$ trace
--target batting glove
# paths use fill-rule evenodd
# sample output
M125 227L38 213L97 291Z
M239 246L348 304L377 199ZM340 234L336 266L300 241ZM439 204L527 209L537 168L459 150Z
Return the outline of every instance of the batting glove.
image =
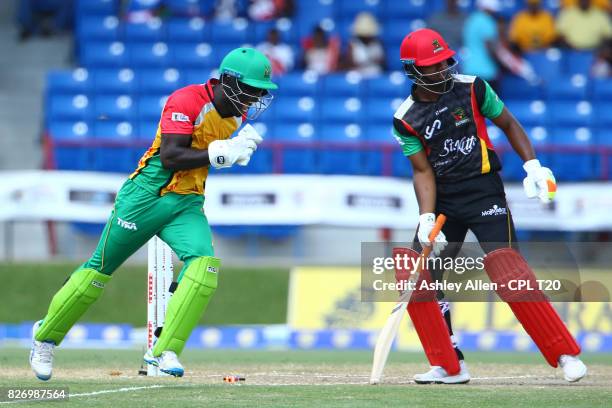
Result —
M431 213L425 213L420 215L419 220L419 226L418 230L417 237L422 246L428 246L432 245L429 239L429 236L435 224L435 214ZM448 245L448 243L444 234L441 230L435 238L433 244L432 252L437 257L443 249Z
M555 177L550 169L542 166L537 159L533 159L524 163L523 167L527 174L523 181L523 185L525 193L528 198L534 198L538 197L542 203L549 203L554 199L557 189Z
M208 147L209 158L211 165L215 168L228 168L235 164L246 166L257 147L263 140L257 132L251 125L247 124L235 137L225 140L217 140L210 143Z

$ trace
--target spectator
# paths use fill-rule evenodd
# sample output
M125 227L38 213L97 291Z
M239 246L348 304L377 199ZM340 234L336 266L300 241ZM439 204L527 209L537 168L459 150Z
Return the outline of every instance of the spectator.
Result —
M457 0L446 0L446 11L439 12L432 15L427 21L427 26L432 29L440 33L447 41L450 47L453 49L459 50L463 44L463 30L466 19L466 15L460 11Z
M255 21L263 21L275 19L281 17L292 17L294 10L294 5L293 0L250 0L250 4L248 8L248 12L249 18Z
M612 36L612 28L607 13L596 7L591 4L591 0L578 0L578 6L563 9L560 13L557 20L557 27L562 45L579 50L591 50L600 46L602 42Z
M58 31L70 30L72 28L73 16L73 0L21 0L17 9L17 21L20 39L25 40L35 34L40 34L44 36L49 36Z
M608 38L600 48L597 53L594 63L591 70L592 76L596 78L607 78L612 76L612 40Z
M126 0L123 5L123 15L126 20L132 23L146 23L158 18L163 15L165 6L162 0Z
M605 11L610 11L610 4L609 0L593 0L592 4L597 7ZM565 8L576 6L578 5L579 0L563 0L561 1L561 5L564 9Z
M237 0L216 0L213 12L213 19L220 22L230 22L236 18L240 15L239 5Z
M305 69L314 71L320 74L326 74L337 70L339 57L340 41L336 36L329 37L324 30L320 26L316 26L313 31L312 35L302 41L302 47L304 51L303 58L303 64Z
M523 52L536 50L548 47L555 41L556 37L555 23L553 15L541 7L541 0L527 0L527 8L515 15L511 23L509 36L511 44L517 47Z
M363 12L356 17L352 27L352 37L349 42L346 60L346 65L347 69L355 70L365 76L373 76L379 74L385 70L385 50L379 38L379 25L375 17L371 13Z
M278 29L272 28L268 33L266 41L258 45L257 48L259 50L267 56L271 62L273 75L281 75L291 70L294 65L294 56L292 48L288 44L282 43Z
M499 72L499 67L495 58L495 48L499 37L497 24L494 14L500 10L500 5L498 0L477 0L477 10L468 16L464 29L464 64L463 71L467 74L477 76L487 81L493 89L497 89L497 83Z

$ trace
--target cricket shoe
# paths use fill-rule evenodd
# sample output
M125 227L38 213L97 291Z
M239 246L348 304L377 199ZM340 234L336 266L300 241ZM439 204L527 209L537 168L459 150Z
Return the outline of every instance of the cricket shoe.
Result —
M563 371L565 380L569 382L576 382L583 378L587 373L587 367L578 357L569 355L562 355L559 359L559 364Z
M52 375L53 355L55 344L51 342L43 342L35 340L35 334L42 323L42 319L34 324L32 330L32 345L30 355L30 364L33 371L38 379L45 381L49 380Z
M182 377L184 373L184 368L178 360L177 355L172 351L163 351L161 356L157 357L153 356L152 350L150 348L145 355L144 360L146 364L150 364L157 367L164 373L177 377Z
M414 379L417 384L465 384L469 382L471 378L466 364L463 360L460 360L460 372L455 375L448 375L445 369L439 366L432 366L428 372L421 374L415 374Z

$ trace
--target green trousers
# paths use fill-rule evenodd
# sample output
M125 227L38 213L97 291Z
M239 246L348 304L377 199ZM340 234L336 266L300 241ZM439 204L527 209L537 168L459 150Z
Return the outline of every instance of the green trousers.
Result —
M174 252L184 264L180 276L192 260L199 257L214 255L211 232L208 222L203 210L204 197L196 194L184 195L169 193L163 196L157 196L141 188L131 180L127 180L118 193L113 210L101 236L96 249L92 256L81 268L90 268L110 276L124 261L157 234Z

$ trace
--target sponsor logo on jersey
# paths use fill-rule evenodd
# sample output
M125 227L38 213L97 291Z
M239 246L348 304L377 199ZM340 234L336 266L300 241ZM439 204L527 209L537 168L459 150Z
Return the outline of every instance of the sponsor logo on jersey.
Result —
M95 281L97 280L92 280L91 285L98 288L102 289L106 286L105 285L103 282Z
M442 124L442 122L438 119L436 119L431 126L427 126L425 130L425 134L424 138L427 139L431 139L434 135L435 131L440 129Z
M463 125L469 122L470 120L466 113L464 109L460 107L457 107L452 113L455 120L455 126L458 127Z
M443 144L443 149L439 156L440 157L445 157L452 153L460 152L465 156L471 153L474 147L477 143L477 138L473 135L469 137L463 137L458 140L450 138L445 140Z
M448 109L448 107L446 106L440 109L435 111L435 115L437 116L444 112L446 112Z
M177 122L189 122L190 120L188 116L182 113L177 112L173 112L171 116L171 120Z
M129 222L122 219L118 217L117 220L118 225L123 228L129 230L137 231L138 230L137 225L133 222Z
M481 216L485 217L486 216L492 216L507 215L507 211L506 207L500 207L497 205L493 205L492 208L488 209L489 210L482 211Z

